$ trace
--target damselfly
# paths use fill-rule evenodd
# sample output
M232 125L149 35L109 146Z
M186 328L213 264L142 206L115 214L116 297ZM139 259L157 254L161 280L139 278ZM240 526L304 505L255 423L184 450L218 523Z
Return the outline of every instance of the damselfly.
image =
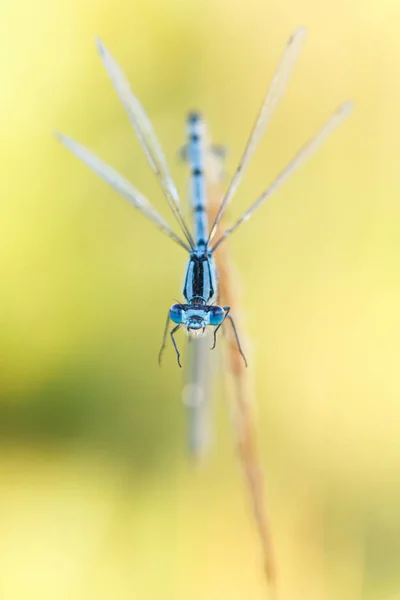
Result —
M305 28L298 28L289 40L265 98L239 164L224 196L212 226L208 227L204 173L205 148L204 139L204 125L201 115L196 112L190 113L187 120L188 128L187 153L191 169L192 198L195 223L193 236L184 218L178 192L169 170L165 157L148 116L133 92L123 72L101 40L97 41L98 52L114 87L126 111L151 167L158 179L166 199L180 229L180 235L176 234L168 224L137 189L116 171L83 146L64 134L57 134L60 141L169 237L189 253L183 292L185 302L175 304L169 309L159 359L165 347L170 321L174 323L170 335L180 367L180 354L174 335L183 326L192 337L202 336L209 327L213 328L213 348L215 347L217 332L226 320L230 322L237 346L245 364L246 360L242 350L230 307L216 304L218 297L218 282L214 259L214 251L275 192L297 168L301 166L348 115L353 107L349 101L341 105L318 131L298 152L270 185L233 225L228 228L214 241L214 237L221 220L241 181L251 158L285 90L305 38Z

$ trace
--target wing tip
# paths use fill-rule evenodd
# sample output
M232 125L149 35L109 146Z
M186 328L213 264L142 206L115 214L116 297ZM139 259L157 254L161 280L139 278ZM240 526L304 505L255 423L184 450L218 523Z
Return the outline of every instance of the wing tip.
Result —
M102 40L99 36L96 36L95 39L95 43L97 51L101 58L103 58L106 56L107 52L107 50Z
M54 130L52 133L54 139L60 142L64 142L65 138L64 134L63 134L59 131L58 130Z
M347 100L340 105L337 110L337 114L344 118L350 115L351 113L354 109L354 102L351 100Z
M305 26L301 25L300 24L293 32L289 40L288 44L292 44L295 41L303 42L305 39L307 34L307 30Z

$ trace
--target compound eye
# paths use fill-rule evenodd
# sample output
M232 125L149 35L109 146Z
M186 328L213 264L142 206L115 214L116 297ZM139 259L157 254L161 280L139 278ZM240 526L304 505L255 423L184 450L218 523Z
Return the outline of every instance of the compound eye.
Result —
M183 312L182 305L180 304L174 304L170 309L170 318L174 323L181 324L183 320Z
M209 313L210 321L210 325L216 326L220 325L223 321L225 317L225 312L223 308L218 306L213 306L212 308L211 306Z

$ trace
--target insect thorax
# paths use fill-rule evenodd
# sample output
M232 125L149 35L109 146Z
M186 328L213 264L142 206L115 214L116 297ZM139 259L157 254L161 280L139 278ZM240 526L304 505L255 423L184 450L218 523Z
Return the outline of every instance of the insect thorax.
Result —
M217 292L217 288L214 261L210 253L197 253L193 252L190 256L187 267L183 293L187 303L196 305L205 304L212 301Z

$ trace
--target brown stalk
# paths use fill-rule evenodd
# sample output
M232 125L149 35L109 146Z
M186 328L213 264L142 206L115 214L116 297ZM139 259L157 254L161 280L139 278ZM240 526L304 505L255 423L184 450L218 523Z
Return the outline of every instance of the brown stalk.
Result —
M264 561L264 568L272 593L276 593L277 572L271 533L267 512L264 483L258 444L255 410L254 383L252 369L246 367L240 353L232 330L227 322L225 329L225 338L227 345L227 361L229 366L228 371L232 374L234 390L233 397L233 405L235 432L238 451L247 484L255 521L261 541ZM219 246L215 253L215 257L219 280L220 303L231 307L231 313L234 318L243 349L248 358L250 346L242 318L238 293L240 289L240 282L230 254L228 244L224 243ZM211 224L214 220L221 201L221 191L219 181L207 181L208 187L208 211ZM219 238L223 231L220 223L216 233L215 240Z

